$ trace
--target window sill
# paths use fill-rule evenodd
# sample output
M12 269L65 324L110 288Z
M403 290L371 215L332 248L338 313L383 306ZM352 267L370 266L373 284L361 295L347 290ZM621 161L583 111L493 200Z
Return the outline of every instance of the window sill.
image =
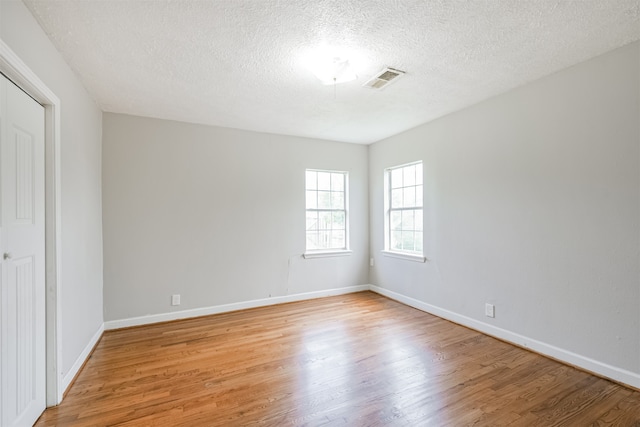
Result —
M302 255L304 259L318 258L329 257L348 256L353 252L350 250L332 250L330 251L323 251L307 252Z
M425 263L427 260L427 258L423 256L419 255L415 255L403 253L395 252L384 250L382 252L384 256L412 261L416 262Z

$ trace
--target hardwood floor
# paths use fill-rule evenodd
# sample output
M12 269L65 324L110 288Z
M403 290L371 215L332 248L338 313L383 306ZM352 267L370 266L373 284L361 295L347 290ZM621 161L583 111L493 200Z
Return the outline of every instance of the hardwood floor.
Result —
M640 393L403 305L371 292L364 292L128 329L106 332L61 405L47 410L36 426L235 426L254 425L277 426L503 426L640 426Z

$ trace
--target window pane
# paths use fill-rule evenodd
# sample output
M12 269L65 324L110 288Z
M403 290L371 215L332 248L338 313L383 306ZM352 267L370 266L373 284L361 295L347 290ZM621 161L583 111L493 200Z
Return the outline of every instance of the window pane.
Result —
M319 229L324 230L326 230L331 228L332 220L332 212L319 212Z
M306 189L317 189L317 172L313 171L306 171Z
M400 211L392 211L390 215L391 216L390 221L391 219L391 230L399 230L402 222L402 212Z
M318 236L317 232L307 232L306 237L306 245L307 249L313 250L318 249Z
M423 186L421 185L415 187L416 195L415 206L418 207L422 207L423 205Z
M348 239L347 232L348 227L346 210L347 196L347 172L342 172L305 170L306 203L306 250L315 250L346 249Z
M416 173L416 169L415 165L411 165L413 166L409 166L402 168L403 172L403 186L411 186L415 185Z
M341 249L346 247L345 240L345 232L343 231L332 231L331 238L331 248L337 249Z
M344 209L344 193L340 192L332 192L331 195L331 208L336 209Z
M413 251L415 250L414 243L414 232L412 231L403 231L402 234L402 248L407 251Z
M398 188L403 186L403 182L402 177L403 175L402 168L398 168L400 169L393 169L391 172L391 188Z
M317 207L317 192L315 191L306 191L306 209L316 209Z
M422 162L387 170L390 190L388 201L385 197L385 206L388 213L389 231L387 246L389 250L412 253L422 253L423 225L423 215L422 208L424 200L423 189L423 167Z
M331 176L331 190L334 191L344 191L344 187L345 175L341 173L332 173Z
M414 230L414 211L402 211L402 224L401 226L402 230Z
M403 189L403 207L414 207L415 205L416 200L415 189L417 187L407 187Z
M402 201L402 197L403 191L400 187L400 189L396 189L392 190L392 194L391 207L394 208L402 207L403 206Z
M331 193L328 191L318 191L318 209L330 209L331 207Z
M333 212L332 215L333 220L332 223L332 228L335 229L344 230L345 228L345 213L343 212Z
M324 190L329 191L331 188L331 173L325 172L319 172L317 173L318 177L318 189L320 190Z
M417 210L415 211L415 215L414 222L415 230L420 231L424 230L423 229L423 211L421 210Z
M307 212L306 217L306 229L307 231L312 230L317 230L318 228L318 213L316 212Z
M391 245L390 245L392 250L402 250L402 232L398 231L392 231L391 234Z
M318 234L318 247L322 249L326 249L330 247L329 245L330 241L330 232L328 231L319 231Z

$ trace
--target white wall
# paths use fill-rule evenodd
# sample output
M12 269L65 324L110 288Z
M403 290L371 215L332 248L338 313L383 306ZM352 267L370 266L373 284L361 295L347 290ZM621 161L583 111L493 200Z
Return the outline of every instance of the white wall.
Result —
M59 327L62 343L62 377L67 384L73 376L73 371L83 359L82 355L103 324L102 305L102 272L101 139L101 112L21 1L1 0L0 5L0 37L61 100L61 112L62 244L61 263L62 282L58 284L61 290L61 305L62 323Z
M104 295L106 320L110 321L332 289L368 284L368 193L367 146L258 133L123 115L105 113L104 117L103 148L103 194L105 281ZM305 244L305 217L304 180L306 167L348 171L350 182L351 246L353 252L350 256L316 259L301 259ZM181 294L182 304L173 308L170 304L170 294Z
M635 43L466 109L370 146L371 250L377 264L371 271L371 282L448 317L491 332L640 387L640 63L640 43ZM383 168L417 160L425 161L425 254L430 260L424 264L384 257L380 252L383 248ZM484 317L485 301L496 305L496 319Z

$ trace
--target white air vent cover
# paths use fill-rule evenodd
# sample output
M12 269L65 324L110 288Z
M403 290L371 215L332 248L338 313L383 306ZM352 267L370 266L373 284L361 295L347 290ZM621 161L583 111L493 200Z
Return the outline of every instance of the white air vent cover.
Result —
M363 86L371 89L375 89L379 90L385 87L399 79L406 72L393 68L387 67L380 72L365 83L364 82Z

